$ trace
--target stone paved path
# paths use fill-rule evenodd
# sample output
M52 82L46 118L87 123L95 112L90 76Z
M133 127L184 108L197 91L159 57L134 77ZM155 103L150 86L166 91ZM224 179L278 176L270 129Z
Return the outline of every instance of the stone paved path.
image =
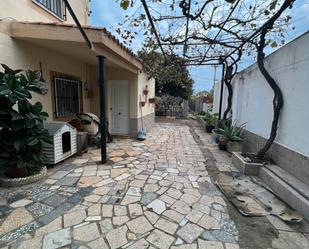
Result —
M146 141L140 142L129 139L120 139L109 145L108 152L110 160L108 164L102 165L96 163L99 159L100 151L94 149L80 157L74 157L49 170L49 177L42 182L16 189L0 189L0 248L20 249L39 248L49 249L56 248L88 248L97 249L118 248L141 249L145 248L220 249L239 249L237 227L229 215L226 201L214 185L207 170L208 164L188 125L179 125L175 123L158 123L150 132ZM207 136L196 126L194 131L203 139L216 158L219 169L224 171L235 170L228 162L228 157L217 152ZM298 242L287 248L305 248L308 242L304 234L285 231L287 234L281 233L273 248L280 248L287 236L299 236Z

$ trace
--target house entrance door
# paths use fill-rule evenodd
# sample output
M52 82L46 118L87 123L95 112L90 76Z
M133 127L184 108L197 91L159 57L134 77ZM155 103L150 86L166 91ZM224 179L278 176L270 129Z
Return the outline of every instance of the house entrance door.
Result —
M114 134L125 135L129 134L130 130L130 93L129 82L125 80L109 80L110 98L110 114L111 116L110 121L111 133Z

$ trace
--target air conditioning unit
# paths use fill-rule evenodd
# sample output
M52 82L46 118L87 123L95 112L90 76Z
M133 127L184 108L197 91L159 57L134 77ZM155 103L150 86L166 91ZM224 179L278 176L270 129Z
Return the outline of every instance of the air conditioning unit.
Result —
M67 122L44 122L44 128L48 130L49 134L52 138L52 144L44 145L43 152L47 158L44 163L49 165L56 164L75 154L77 151L77 130Z

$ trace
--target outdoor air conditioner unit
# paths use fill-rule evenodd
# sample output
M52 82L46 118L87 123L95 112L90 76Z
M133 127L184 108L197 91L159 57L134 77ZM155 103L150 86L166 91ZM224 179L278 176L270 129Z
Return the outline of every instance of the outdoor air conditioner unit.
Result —
M44 145L43 152L47 158L44 163L47 164L56 164L75 154L77 151L77 130L72 126L68 123L64 122L44 122L44 128L48 130L49 134L52 138L52 144Z

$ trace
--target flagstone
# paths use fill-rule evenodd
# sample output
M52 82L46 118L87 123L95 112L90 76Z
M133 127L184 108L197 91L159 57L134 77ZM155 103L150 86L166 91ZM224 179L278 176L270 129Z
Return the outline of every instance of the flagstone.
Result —
M101 195L101 196L105 195L110 191L110 187L102 186L103 187L95 188L93 191L93 193L97 195Z
M185 244L187 245L172 246L171 249L197 249L197 244Z
M78 210L78 211L66 213L63 217L64 227L67 227L72 226L77 224L82 223L82 221L86 218L86 214L85 210Z
M202 228L194 224L190 223L187 224L179 230L178 229L177 235L179 236L188 243L191 243L196 239L202 234L203 230Z
M171 208L176 211L182 214L188 214L191 210L190 206L186 203L182 201L178 200L180 201L176 201Z
M90 195L85 197L84 200L88 202L93 202L94 203L98 202L101 197L100 195L92 194Z
M103 204L102 206L101 213L102 211L102 216L105 217L112 217L113 215L113 205L105 204Z
M112 221L115 226L120 226L124 224L128 221L129 221L129 217L125 215L123 216L117 216L112 218Z
M142 240L139 240L128 247L125 249L144 249L148 248L149 244L145 239L140 239Z
M98 238L100 239L97 239L89 243L88 242L88 247L90 247L92 249L108 249L108 245L106 243L103 238Z
M176 231L178 227L178 224L176 224L167 220L163 218L160 218L156 223L154 226L159 229L164 231L165 232L166 232L173 235Z
M158 195L155 193L151 192L147 192L143 194L140 202L142 205L146 206L150 203L155 199L156 199Z
M156 184L145 184L144 189L143 187L144 192L155 192L159 190L159 186Z
M141 196L141 189L138 187L129 187L129 188L126 194L128 195L135 196Z
M113 227L112 220L110 218L107 218L103 219L103 220L99 222L99 225L103 234L105 234L114 228Z
M173 188L169 188L166 192L166 194L174 198L178 199L182 196L182 192L177 189Z
M199 249L224 249L223 244L221 242L215 241L207 241L200 239L198 239L198 245Z
M187 214L186 219L192 222L192 223L196 223L202 218L203 214L202 212L198 211L193 209L190 213Z
M170 205L174 204L176 201L177 200L165 194L164 194L160 196L159 199Z
M129 185L134 187L138 187L142 188L144 186L145 182L145 180L134 180L132 181L131 181Z
M144 216L142 216L127 222L127 225L131 232L138 234L143 234L152 230L153 228L153 227L149 222Z
M118 162L122 161L124 159L121 157L111 157L109 160L115 163Z
M45 235L43 239L43 249L54 249L58 248L71 244L71 238L70 229L68 228L60 230L59 230Z
M134 203L135 204L130 204L128 205L130 217L133 218L137 217L138 216L143 215L143 211L140 204Z
M108 154L109 157L111 158L116 157L120 157L126 154L125 153L123 150L116 150L114 151L113 151L109 153Z
M108 170L98 170L97 172L97 176L109 176L110 175L110 171Z
M160 216L155 213L150 211L146 211L145 213L144 211L144 214L151 223L151 224L155 224L159 218L159 217Z
M26 199L22 199L17 201L16 201L10 204L10 205L12 208L16 208L23 207L33 202L31 201L33 200Z
M120 168L116 169L111 169L111 178L115 178L123 174L128 172L129 169L127 168ZM126 174L125 176L127 176Z
M90 186L97 183L102 180L102 178L98 176L83 176L85 177L81 177L77 184L77 187L81 188Z
M157 229L156 229L145 239L149 242L157 247L161 249L165 249L170 248L170 247L174 241L175 240L172 236L165 233Z
M205 215L199 220L198 225L202 226L204 228L209 230L209 229L213 230L216 229L220 229L219 221L214 218L208 215Z
M126 205L140 201L141 197L133 196L126 195L122 200L120 204L122 205Z
M126 225L125 225L113 230L112 230L107 233L106 238L111 248L111 249L115 249L120 247L128 243L128 241L126 237L126 232L127 234L128 229Z
M193 209L194 209L201 212L205 214L210 214L210 209L207 205L200 203L194 203L193 205Z
M197 202L200 198L201 197L197 197L191 194L189 194L185 193L185 195L184 193L180 199L181 200L185 202L190 205L192 205L192 204Z
M90 160L88 159L76 159L71 163L75 164L80 165L88 162Z
M100 234L96 223L90 223L90 224L82 226L83 227L74 228L73 231L73 236L75 240L84 241L86 242L94 240L100 237Z
M122 216L127 215L127 208L126 206L116 205L114 207L114 215L117 216Z
M108 179L105 179L95 184L94 187L99 187L104 186L110 184L114 182L114 180L110 178L106 178Z
M18 249L25 249L38 248L42 248L42 238L41 237L37 237L30 239L21 241L18 246L14 245L15 246L10 248ZM3 249L8 249L8 247L3 248L1 247Z
M140 151L134 150L132 151L125 152L131 157L134 157L139 155L143 153Z
M156 213L159 214L163 213L166 209L166 205L165 202L162 201L158 199L155 199L155 200L148 204L147 207Z
M0 230L0 235L6 234L7 233L30 222L34 219L33 218L30 212L27 211L23 206L12 211L5 219L1 225Z

